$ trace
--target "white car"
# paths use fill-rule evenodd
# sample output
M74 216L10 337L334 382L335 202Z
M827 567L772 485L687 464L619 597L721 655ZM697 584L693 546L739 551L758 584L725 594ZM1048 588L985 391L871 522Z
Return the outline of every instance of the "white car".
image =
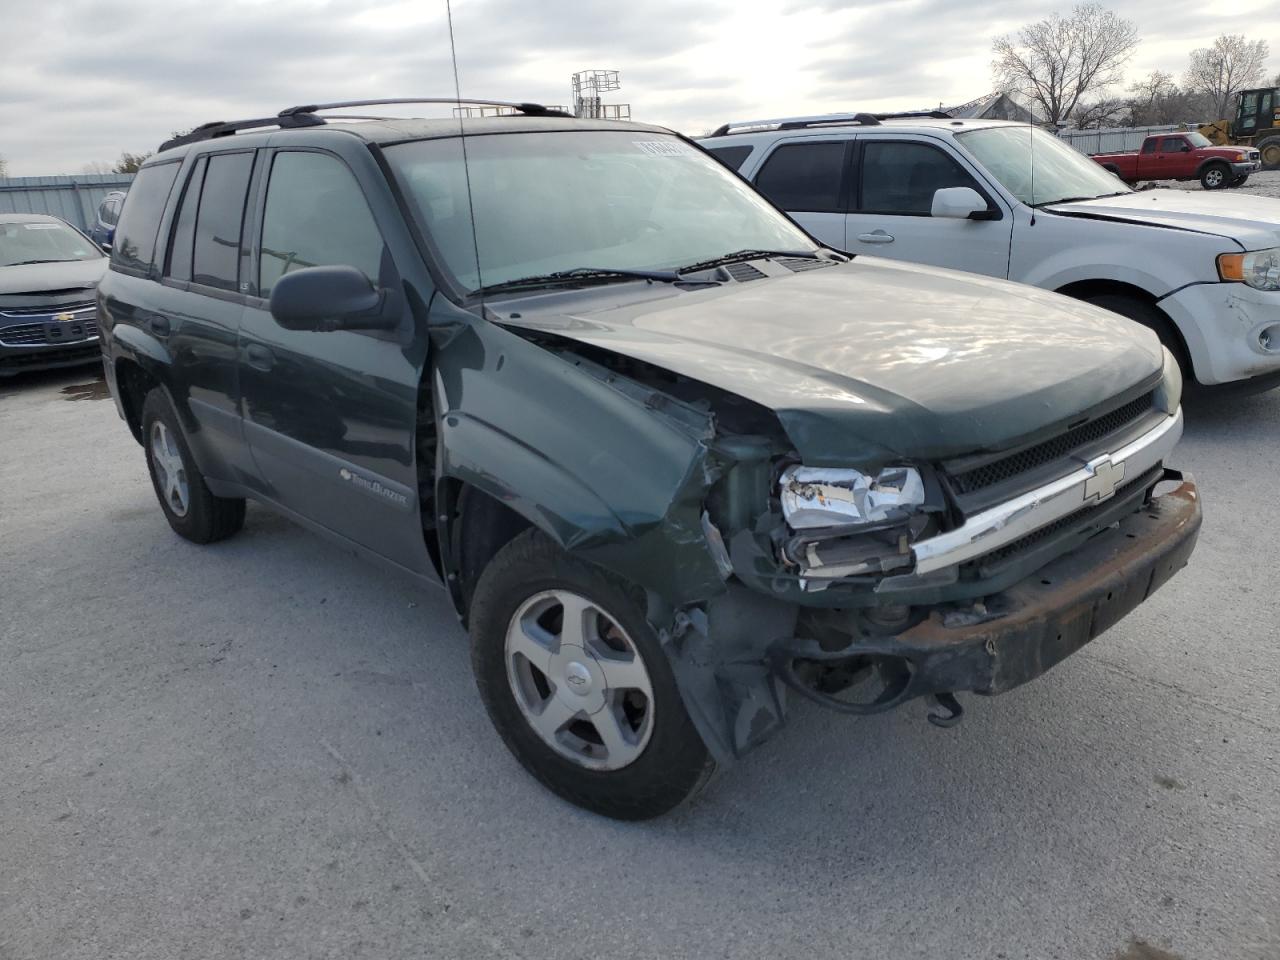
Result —
M1280 382L1280 200L1235 194L1158 190L1137 192L1051 134L1006 121L948 119L945 115L884 115L857 114L758 121L724 126L699 142L744 177L818 239L835 249L957 269L1026 283L1099 304L1154 328L1182 364L1186 375L1208 385L1258 378Z

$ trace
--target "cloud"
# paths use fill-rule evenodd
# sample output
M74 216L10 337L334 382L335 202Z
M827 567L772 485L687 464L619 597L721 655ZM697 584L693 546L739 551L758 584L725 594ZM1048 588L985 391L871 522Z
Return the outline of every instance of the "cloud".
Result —
M609 4L587 0L454 0L454 25L463 95L568 104L570 73L592 67L620 69L624 87L609 99L633 105L633 116L696 133L732 119L853 109L898 109L961 102L989 92L991 38L1061 8L1055 0L991 0L980 7L965 0L792 0L788 3L717 0L633 0ZM5 0L5 22L21 40L0 59L0 149L13 176L76 172L87 164L153 148L173 131L212 120L264 115L297 103L384 96L450 96L454 84L444 0L199 0L114 0ZM1134 76L1159 67L1181 76L1189 51L1229 28L1261 37L1278 33L1280 13L1272 0L1241 0L1228 12L1210 10L1197 0L1129 0L1112 8L1136 21L1145 41L1133 63Z

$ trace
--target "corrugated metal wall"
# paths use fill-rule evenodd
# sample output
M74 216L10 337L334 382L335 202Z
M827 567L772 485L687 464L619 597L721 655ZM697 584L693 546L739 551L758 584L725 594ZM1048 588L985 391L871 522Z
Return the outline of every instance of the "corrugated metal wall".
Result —
M1148 135L1160 133L1187 132L1186 125L1171 124L1158 126L1080 130L1067 129L1059 131L1059 137L1087 155L1110 153L1135 152L1139 150Z
M108 192L127 189L133 178L133 174L86 174L82 175L36 177L0 178L0 213L12 212L49 214L60 218L83 230L87 231L93 224L97 207Z

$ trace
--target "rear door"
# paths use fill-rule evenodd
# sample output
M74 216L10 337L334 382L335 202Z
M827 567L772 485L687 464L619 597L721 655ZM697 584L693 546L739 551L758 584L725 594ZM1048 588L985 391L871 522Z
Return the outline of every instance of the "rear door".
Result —
M855 176L846 231L847 249L854 252L956 269L1004 278L1008 275L1010 243L1013 221L1010 209L979 181L975 173L949 150L930 138L909 135L881 136L860 135L853 165ZM1000 215L998 220L975 220L932 217L933 194L939 189L960 186L972 188Z
M167 344L174 372L175 399L189 410L197 428L189 433L193 448L200 450L202 470L211 477L256 487L260 483L245 444L241 427L237 362L237 333L245 301L239 282L247 267L243 253L246 204L256 151L242 149L199 154L185 166L174 211L167 224L162 276L154 314L149 321L152 331Z
M842 251L846 249L845 216L848 201L849 159L854 147L854 139L835 140L801 139L779 143L764 159L754 179L757 188L822 243Z
M422 530L417 518L417 477L414 450L418 382L425 351L425 336L415 337L412 315L407 309L398 330L313 332L284 330L270 315L268 298L276 281L286 273L311 266L348 265L357 268L380 287L399 291L401 274L384 239L386 224L375 217L367 195L346 161L334 153L311 149L280 149L270 156L257 190L258 221L253 234L255 268L247 281L252 293L239 330L239 368L245 432L255 460L270 485L269 496L288 509L413 571L426 572Z

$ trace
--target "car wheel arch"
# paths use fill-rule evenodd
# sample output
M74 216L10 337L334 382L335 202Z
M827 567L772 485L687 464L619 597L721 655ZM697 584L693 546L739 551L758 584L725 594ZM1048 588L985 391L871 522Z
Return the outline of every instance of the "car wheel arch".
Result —
M1054 292L1085 301L1104 296L1123 297L1136 301L1151 309L1159 319L1163 320L1168 336L1160 335L1163 342L1171 340L1175 355L1185 370L1194 370L1194 360L1185 335L1178 324L1160 305L1158 297L1141 287L1121 281L1109 280L1086 280L1071 283L1059 288Z
M145 443L142 433L142 411L146 396L151 390L163 385L160 379L143 365L135 360L127 358L120 358L115 361L114 368L118 393L125 420L133 436L141 444Z

